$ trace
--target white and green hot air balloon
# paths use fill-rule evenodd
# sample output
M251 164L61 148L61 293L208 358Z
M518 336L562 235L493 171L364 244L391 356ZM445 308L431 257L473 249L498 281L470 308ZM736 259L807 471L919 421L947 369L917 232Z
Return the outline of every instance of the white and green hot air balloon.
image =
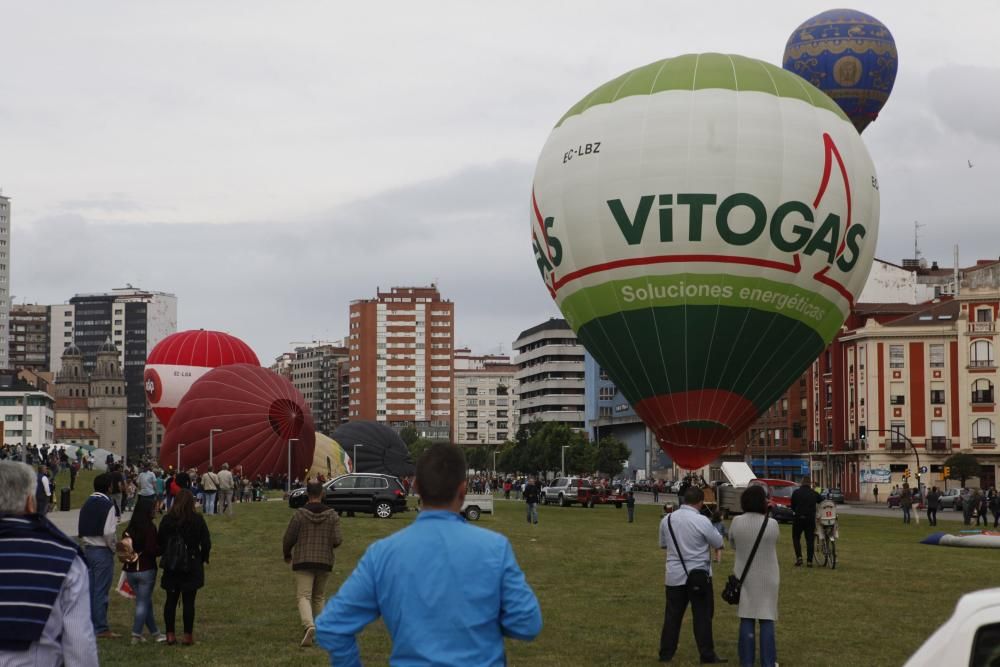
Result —
M595 89L559 119L540 155L533 183L531 232L536 262L548 289L582 342L617 385L677 464L692 469L712 461L766 410L828 345L844 322L869 273L876 241L879 213L878 183L872 161L855 127L831 98L799 77L771 64L742 56L708 53L678 56L635 69Z

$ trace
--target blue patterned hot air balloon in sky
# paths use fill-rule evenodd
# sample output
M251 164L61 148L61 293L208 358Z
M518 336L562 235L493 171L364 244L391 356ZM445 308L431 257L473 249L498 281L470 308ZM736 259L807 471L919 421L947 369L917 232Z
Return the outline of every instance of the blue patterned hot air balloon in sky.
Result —
M799 75L834 99L850 119L860 133L875 119L891 93L898 69L898 57L895 42L887 27L871 15L849 9L834 9L822 13L807 20L796 29L787 42L782 61L784 69Z

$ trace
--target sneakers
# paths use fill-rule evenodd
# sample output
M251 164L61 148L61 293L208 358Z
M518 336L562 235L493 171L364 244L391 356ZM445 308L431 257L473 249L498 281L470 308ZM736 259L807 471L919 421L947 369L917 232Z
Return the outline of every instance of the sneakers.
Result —
M300 643L300 647L308 647L312 646L315 634L315 628L311 626L305 630L303 637Z
M139 644L145 643L146 639L141 635L131 634L131 645L135 646Z
M796 566L794 567L801 567L803 563L803 561L801 557L798 558L797 557L794 565Z
M168 640L166 635L162 633L158 633L155 637L155 641L158 643L164 643Z
M116 633L109 630L96 634L97 639L116 639L121 637L121 635L117 633Z

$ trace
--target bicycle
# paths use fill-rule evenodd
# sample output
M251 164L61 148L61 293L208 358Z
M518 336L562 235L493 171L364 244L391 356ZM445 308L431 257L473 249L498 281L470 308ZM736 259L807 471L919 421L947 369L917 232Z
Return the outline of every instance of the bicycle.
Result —
M836 505L832 500L824 500L817 509L817 535L820 539L820 553L822 557L821 567L828 566L835 570L837 561L836 542L839 532Z

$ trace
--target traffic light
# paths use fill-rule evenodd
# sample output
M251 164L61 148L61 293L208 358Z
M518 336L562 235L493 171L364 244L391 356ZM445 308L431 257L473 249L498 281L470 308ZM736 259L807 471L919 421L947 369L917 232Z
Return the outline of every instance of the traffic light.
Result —
M942 472L944 480L950 478L950 467L948 466L944 466Z
M859 428L859 437L862 441L866 440L866 433L867 435L866 426L864 425L860 425Z

